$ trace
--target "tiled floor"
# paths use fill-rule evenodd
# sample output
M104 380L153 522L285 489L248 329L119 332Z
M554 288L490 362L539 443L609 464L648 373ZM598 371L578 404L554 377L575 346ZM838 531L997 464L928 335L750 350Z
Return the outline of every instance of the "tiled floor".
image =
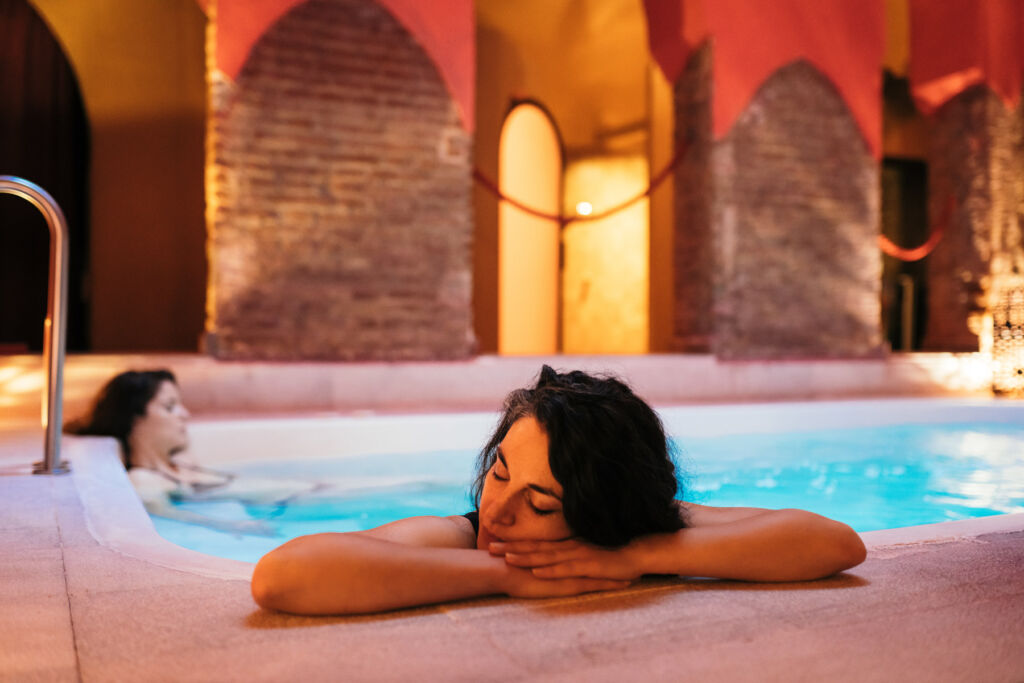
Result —
M775 585L712 581L648 580L622 592L558 600L523 601L495 598L365 617L305 618L263 612L251 600L247 581L212 578L151 564L100 545L89 532L79 493L72 476L32 476L27 465L40 457L39 438L6 434L0 425L0 681L335 681L339 680L760 681L1024 681L1024 515L1008 520L1002 531L955 541L892 545L893 538L877 533L867 561L847 574L817 582ZM494 410L502 393L529 380L543 359L476 359L463 364L324 365L222 364L193 355L165 357L81 357L70 360L67 414L78 413L101 382L121 368L169 365L177 371L195 412L381 409L388 406L421 410L460 407ZM728 364L697 357L600 359L600 365L629 376L644 394L657 401L699 401L802 396L973 392L969 357L939 354L876 361ZM23 425L35 415L41 379L37 361L24 357L0 363L0 410ZM593 367L599 360L569 359L574 366Z
M731 582L651 580L623 592L557 600L519 601L496 598L366 617L304 618L263 612L252 603L246 582L208 578L156 566L99 546L88 531L72 477L32 476L8 457L0 463L0 680L74 681L489 680L613 681L631 680L928 681L1022 681L1024 672L1024 519L1017 530L958 541L875 548L865 563L846 574L818 582L775 585Z

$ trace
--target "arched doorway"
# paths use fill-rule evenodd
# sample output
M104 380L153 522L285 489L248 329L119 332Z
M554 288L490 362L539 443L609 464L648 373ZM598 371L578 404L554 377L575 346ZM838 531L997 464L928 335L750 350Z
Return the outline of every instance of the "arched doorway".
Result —
M643 195L648 184L649 171L647 157L637 154L627 155L607 155L575 159L566 167L564 212L594 217L609 214L595 220L571 222L563 234L564 262L562 284L562 350L568 354L643 354L649 351L649 250L650 216L649 199Z
M57 40L27 0L0 0L0 93L0 174L20 176L46 189L60 205L68 221L70 256L67 347L72 350L88 350L89 344L87 291L85 285L88 256L88 192L89 142L88 125L77 80ZM0 206L0 353L38 352L42 349L48 285L49 233L44 219L37 209L21 198L2 194Z
M505 200L499 204L498 275L498 352L507 355L553 354L559 351L560 263L560 226L558 221L529 213ZM502 194L528 207L550 215L558 215L561 202L562 151L558 134L549 115L538 104L527 102L515 106L505 120L499 143L499 187Z

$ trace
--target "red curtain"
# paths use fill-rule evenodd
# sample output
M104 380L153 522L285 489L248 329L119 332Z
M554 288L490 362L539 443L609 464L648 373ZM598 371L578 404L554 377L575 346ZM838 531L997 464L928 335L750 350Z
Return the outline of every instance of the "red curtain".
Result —
M681 72L689 52L705 39L711 39L714 45L712 118L714 136L719 139L726 134L763 82L777 69L797 59L805 59L832 81L857 123L871 153L878 159L881 154L881 66L884 54L884 0L774 0L770 3L752 3L747 0L645 0L651 50L669 81L675 81Z
M472 0L431 0L428 4L418 0L377 0L410 32L434 63L442 79L459 108L463 124L469 132L473 130L475 111L475 29ZM255 43L280 17L305 0L216 0L216 67L230 78L237 78ZM210 0L196 0L206 10Z
M1024 63L1024 0L910 0L911 49L909 75L912 91L920 109L929 114L966 88L980 84L986 85L1010 107L1015 107L1020 98Z

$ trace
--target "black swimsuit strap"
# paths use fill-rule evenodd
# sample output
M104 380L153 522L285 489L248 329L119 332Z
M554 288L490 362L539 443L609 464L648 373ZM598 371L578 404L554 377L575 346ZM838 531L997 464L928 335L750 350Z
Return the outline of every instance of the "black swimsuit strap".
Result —
M465 513L463 516L468 519L471 523L474 529L474 534L479 535L479 511L472 511L474 512Z

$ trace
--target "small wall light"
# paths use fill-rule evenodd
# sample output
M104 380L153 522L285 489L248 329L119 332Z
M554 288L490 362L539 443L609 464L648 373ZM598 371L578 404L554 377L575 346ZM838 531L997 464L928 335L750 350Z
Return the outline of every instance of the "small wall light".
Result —
M583 216L588 216L592 214L593 208L592 204L588 202L583 201L576 204L576 214Z

